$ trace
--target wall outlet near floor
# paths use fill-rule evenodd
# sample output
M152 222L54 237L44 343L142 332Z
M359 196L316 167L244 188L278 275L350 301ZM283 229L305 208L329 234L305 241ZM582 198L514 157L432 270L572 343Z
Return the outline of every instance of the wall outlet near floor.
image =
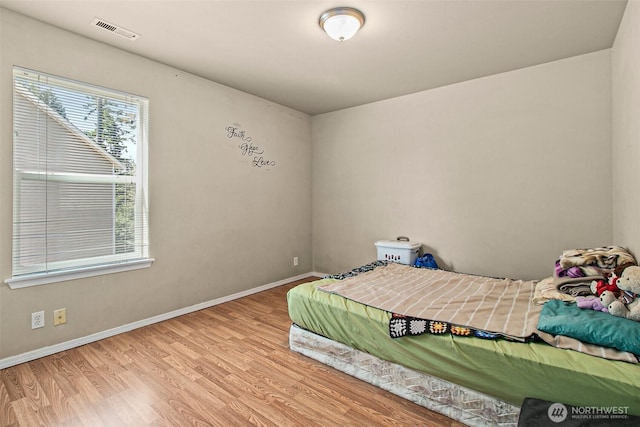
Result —
M298 257L294 257L293 260L293 266L298 266Z
M54 311L54 326L55 326L66 323L66 308L62 308Z
M31 315L31 325L32 329L40 328L45 326L45 313L44 311L40 311L38 312L33 312Z

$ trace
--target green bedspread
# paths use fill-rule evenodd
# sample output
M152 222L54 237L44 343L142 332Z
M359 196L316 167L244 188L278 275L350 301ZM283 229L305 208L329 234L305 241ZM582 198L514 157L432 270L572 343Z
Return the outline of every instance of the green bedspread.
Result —
M628 414L640 415L640 365L604 359L569 350L558 349L541 342L523 343L446 335L425 335L392 339L389 335L389 313L351 301L337 295L317 290L318 286L333 282L337 279L325 279L296 286L287 295L290 319L298 326L376 356L495 397L519 406L525 397L530 397L577 406L602 407L607 406L628 407Z

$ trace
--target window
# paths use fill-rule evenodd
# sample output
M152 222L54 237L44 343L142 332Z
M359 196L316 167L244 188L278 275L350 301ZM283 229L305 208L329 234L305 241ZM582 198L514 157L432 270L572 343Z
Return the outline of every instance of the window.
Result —
M6 282L12 287L20 287L121 270L149 266L151 261L148 256L147 168L146 164L148 117L148 99L15 67L13 75L14 148L13 153L13 277Z

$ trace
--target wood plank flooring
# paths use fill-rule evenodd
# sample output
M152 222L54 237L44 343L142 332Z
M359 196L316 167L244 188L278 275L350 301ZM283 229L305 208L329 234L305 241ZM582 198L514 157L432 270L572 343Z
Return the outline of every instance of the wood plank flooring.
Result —
M0 427L62 426L66 427L133 426L363 426L461 426L463 425L289 350L288 331L291 323L287 313L286 292L302 280L266 291L6 369L0 371Z

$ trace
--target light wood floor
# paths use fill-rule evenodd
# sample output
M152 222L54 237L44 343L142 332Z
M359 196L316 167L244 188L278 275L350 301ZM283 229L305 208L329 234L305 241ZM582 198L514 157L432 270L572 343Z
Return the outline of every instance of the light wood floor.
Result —
M298 282L290 284L146 327L0 371L0 426L118 426L234 426L239 425L284 426L463 426L456 422L289 350L288 331L291 323L287 315L286 292Z

